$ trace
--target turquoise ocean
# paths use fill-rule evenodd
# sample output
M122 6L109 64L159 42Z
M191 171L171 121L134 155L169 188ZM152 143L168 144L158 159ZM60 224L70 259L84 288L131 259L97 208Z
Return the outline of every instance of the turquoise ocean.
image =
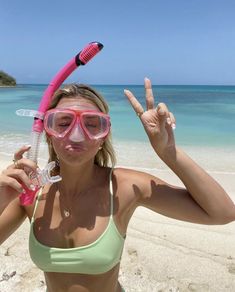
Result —
M222 171L235 172L235 86L162 86L158 85L153 87L156 103L161 102L166 103L168 107L174 114L176 118L176 126L175 135L177 144L185 149L209 169L216 171ZM155 166L155 159L152 158L154 154L151 150L145 133L140 122L123 93L124 88L132 91L145 107L144 90L143 86L133 85L93 85L93 87L103 95L109 104L112 126L112 132L114 144L121 164L133 165L150 168ZM16 110L21 109L32 109L37 110L42 95L47 85L39 84L25 84L10 88L0 88L0 154L5 155L12 155L17 148L23 144L29 144L30 135L33 119L29 117L20 117L15 114ZM43 155L46 151L44 143L42 143Z

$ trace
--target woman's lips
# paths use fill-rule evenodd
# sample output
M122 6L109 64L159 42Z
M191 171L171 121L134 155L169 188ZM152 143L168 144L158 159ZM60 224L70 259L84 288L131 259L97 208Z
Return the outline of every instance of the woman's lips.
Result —
M80 152L85 150L85 147L83 145L79 144L68 144L70 145L66 145L65 148L67 151L71 151Z

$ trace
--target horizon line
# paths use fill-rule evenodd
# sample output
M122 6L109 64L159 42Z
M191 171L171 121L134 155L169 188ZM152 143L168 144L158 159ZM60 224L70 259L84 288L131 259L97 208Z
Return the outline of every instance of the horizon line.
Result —
M152 86L224 86L235 87L235 84L152 84ZM88 85L95 86L144 86L143 84L139 84L131 83L124 84L120 83L121 84L103 83L99 83L95 84L94 82L94 84L90 84ZM19 83L15 85L17 86L20 85L49 85L49 83ZM77 83L79 84L78 82L72 82L66 83L67 82L61 84L63 85ZM4 87L6 86L1 86ZM86 82L85 84L87 84ZM7 85L6 87L8 87ZM11 87L10 85L9 87ZM12 87L14 87L13 85Z

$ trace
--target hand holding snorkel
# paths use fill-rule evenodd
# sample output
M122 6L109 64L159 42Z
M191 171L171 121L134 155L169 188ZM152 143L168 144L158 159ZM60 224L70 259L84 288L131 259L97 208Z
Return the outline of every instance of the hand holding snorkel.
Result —
M156 108L154 104L154 98L151 83L149 79L145 78L145 88L146 108L146 112L143 108L132 92L128 90L124 90L124 92L137 115L140 119L142 123L152 145L155 151L160 157L164 154L165 150L170 148L175 147L175 142L173 130L175 129L175 118L173 114L168 110L167 106L163 103L159 103Z
M84 65L92 59L103 47L102 43L96 42L91 42L62 68L52 80L45 91L39 106L38 111L27 110L21 109L16 112L18 115L25 116L34 116L34 121L31 136L31 147L29 150L27 158L32 160L37 163L38 154L41 136L44 129L43 122L44 116L47 109L55 92L61 85L68 76L77 68L81 65ZM36 173L34 172L30 173L30 178L35 186L34 190L25 187L23 192L20 196L20 203L23 205L27 205L32 204L36 193L40 187L44 185L49 182L52 183L62 180L60 176L51 176L51 171L55 166L55 162L53 161L46 166L44 170L37 169Z

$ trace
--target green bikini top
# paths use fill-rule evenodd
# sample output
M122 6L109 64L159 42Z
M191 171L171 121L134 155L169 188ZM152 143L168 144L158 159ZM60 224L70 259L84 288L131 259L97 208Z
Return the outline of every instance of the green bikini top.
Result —
M31 258L35 265L45 272L75 273L88 274L101 274L110 270L120 262L125 239L119 232L115 224L113 217L113 206L112 175L112 170L110 176L110 196L111 202L109 223L104 232L100 236L99 238L92 243L87 245L73 248L63 248L49 247L42 244L35 238L33 227L35 213L41 193L41 190L40 192L34 208L30 229L29 244L29 250Z

